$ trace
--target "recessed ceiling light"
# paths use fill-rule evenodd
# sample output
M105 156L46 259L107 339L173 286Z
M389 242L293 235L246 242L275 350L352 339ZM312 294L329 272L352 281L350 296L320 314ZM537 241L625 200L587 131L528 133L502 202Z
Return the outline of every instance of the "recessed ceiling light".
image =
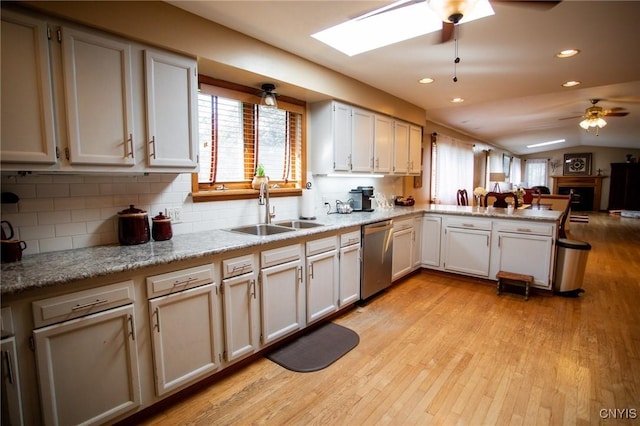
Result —
M434 82L434 79L429 77L427 77L419 80L418 82L422 84L429 84Z
M528 148L531 148L543 146L560 143L565 142L565 139L558 139L560 140L556 140L545 142L529 145L525 146Z
M562 86L565 87L573 87L578 85L582 83L579 81L575 81L571 80L573 81L568 81L563 83Z
M460 103L464 102L464 99L459 97L458 97L451 99L450 102L455 103Z
M564 50L557 53L556 54L555 56L559 58L568 58L577 55L581 51L577 49L566 49L568 50Z

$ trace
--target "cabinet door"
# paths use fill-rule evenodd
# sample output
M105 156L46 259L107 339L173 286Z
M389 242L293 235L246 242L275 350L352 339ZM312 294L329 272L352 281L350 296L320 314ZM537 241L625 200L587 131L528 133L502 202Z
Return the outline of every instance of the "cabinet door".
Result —
M23 425L24 421L22 413L22 404L16 348L15 337L12 336L1 340L1 358L2 384L1 395L2 401L1 416L3 425Z
M50 60L46 22L21 15L3 9L1 31L1 85L2 89L1 104L1 162L52 164L56 163L54 123L54 108L52 94L52 80L50 70Z
M174 389L194 381L198 378L218 369L218 352L216 340L216 326L219 322L216 306L216 284L202 286L149 300L149 311L152 337L156 386L156 394L160 396Z
M409 170L409 125L408 123L396 121L394 124L394 161L393 172L397 174L406 174Z
M197 77L196 60L155 50L146 49L145 56L146 98L148 159L149 167L175 167L193 171L197 166L196 146L197 138Z
M233 361L258 350L260 336L258 311L258 293L256 272L246 274L223 280L222 287L224 318L225 356L227 361Z
M422 257L421 253L422 247L422 217L418 216L413 218L412 249L412 270L418 269L422 262Z
M407 274L412 268L412 253L413 243L412 239L413 229L411 226L397 231L394 227L393 240L392 273L392 280L395 280Z
M332 112L333 116L332 125L333 129L334 167L334 171L349 171L351 168L351 140L352 136L351 129L351 107L338 103L334 103Z
M421 169L422 151L422 128L420 127L411 125L409 133L409 168L408 173L416 175L420 174Z
M340 272L339 285L340 307L356 302L360 299L361 265L361 250L360 245L354 245L356 244L340 248L340 255L339 268Z
M96 423L102 424L135 408L140 405L140 390L133 304L120 307L39 329L33 332L35 342L37 371L40 387L41 403L44 423L48 425L59 424L63 425Z
M374 171L380 173L391 173L392 169L393 149L393 120L388 116L375 115L374 148L374 154L375 158L374 165Z
M66 101L69 144L69 160L71 164L84 164L126 166L134 166L134 147L132 79L131 46L121 41L68 28L62 28L62 39L63 71Z
M371 172L373 169L373 164L374 120L374 116L371 112L353 107L352 114L352 146L351 150L352 160L352 165L351 170L355 172Z
M304 324L304 294L302 264L302 259L271 267L262 269L261 274L261 289L262 343L268 344L284 336L302 328Z
M502 270L517 273L531 275L534 277L534 286L543 288L551 289L551 265L553 245L553 241L552 237L511 233L504 233L500 232L498 235L498 248L497 252L498 260L498 270Z
M445 270L486 277L489 275L490 253L490 231L473 230L445 227L445 251L444 266Z
M307 281L306 285L307 309L307 323L313 322L331 313L337 311L339 302L338 289L338 257L337 250L331 250L331 251L308 257L307 260Z
M422 220L422 245L421 250L422 262L422 266L427 267L436 268L440 268L441 240L441 225L442 221L441 217L425 215Z

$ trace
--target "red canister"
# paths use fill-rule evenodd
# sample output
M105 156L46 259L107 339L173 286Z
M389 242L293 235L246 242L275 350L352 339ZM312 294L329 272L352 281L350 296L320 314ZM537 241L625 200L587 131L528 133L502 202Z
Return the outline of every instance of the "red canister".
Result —
M119 218L118 225L118 233L120 245L133 245L147 243L150 239L150 230L147 212L143 210L135 208L134 205L130 205L130 207L118 213Z
M172 236L171 218L167 216L166 217L161 211L158 215L152 218L152 236L155 241L160 241L171 240Z

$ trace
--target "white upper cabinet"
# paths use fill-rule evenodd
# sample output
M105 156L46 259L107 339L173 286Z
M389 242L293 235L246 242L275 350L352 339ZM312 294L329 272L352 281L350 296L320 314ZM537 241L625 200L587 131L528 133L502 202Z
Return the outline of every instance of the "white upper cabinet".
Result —
M394 163L393 170L394 174L404 174L419 175L421 168L422 127L399 121L395 121L394 126Z
M376 114L375 116L374 137L374 172L379 173L388 174L392 172L393 144L393 121L390 117Z
M356 172L371 172L373 169L374 151L374 114L365 110L357 108L353 108L351 114L352 123L351 166L351 171Z
M197 119L195 115L197 111L197 62L193 59L151 49L146 49L145 54L146 121L148 152L148 166L153 167L170 167L197 168Z
M49 51L46 22L20 14L14 13L3 9L1 31L1 85L2 89L1 104L1 150L3 163L30 163L47 165L56 164L54 117L53 90L51 75L49 68Z
M422 128L417 126L360 108L333 101L315 103L311 105L311 123L310 140L311 152L310 161L312 174L326 174L336 172L346 172L396 174L420 174L420 168Z
M99 31L60 21L56 18L45 19L2 10L2 167L4 171L42 171L128 173L163 172L197 172L197 68L195 59L169 53Z
M88 164L122 166L129 167L135 165L134 150L133 106L131 57L132 49L130 44L103 36L68 28L61 28L64 84L67 109L67 124L69 143L69 154L68 159L71 164Z

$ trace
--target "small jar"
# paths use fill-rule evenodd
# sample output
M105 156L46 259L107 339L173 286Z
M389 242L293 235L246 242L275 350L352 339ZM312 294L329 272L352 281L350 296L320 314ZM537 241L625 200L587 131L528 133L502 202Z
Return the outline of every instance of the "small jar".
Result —
M155 241L163 241L172 239L172 233L171 220L167 215L166 217L161 211L158 215L152 218L152 236Z

